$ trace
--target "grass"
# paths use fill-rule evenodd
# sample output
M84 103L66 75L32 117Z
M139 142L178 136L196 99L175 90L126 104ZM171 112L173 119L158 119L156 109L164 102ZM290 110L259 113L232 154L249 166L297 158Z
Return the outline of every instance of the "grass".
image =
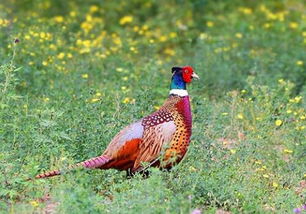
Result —
M151 1L134 0L129 2L69 1L10 1L0 2L0 60L0 167L2 174L0 178L0 213L197 213L289 213L305 204L306 161L305 118L306 75L305 70L305 6L303 1ZM150 168L151 176L146 179L136 175L133 179L126 179L125 173L112 170L81 170L55 178L30 182L24 180L46 170L60 168L101 154L115 134L125 126L157 109L167 97L172 66L191 64L202 79L190 85L188 89L192 99L193 123L192 141L186 158L169 173Z

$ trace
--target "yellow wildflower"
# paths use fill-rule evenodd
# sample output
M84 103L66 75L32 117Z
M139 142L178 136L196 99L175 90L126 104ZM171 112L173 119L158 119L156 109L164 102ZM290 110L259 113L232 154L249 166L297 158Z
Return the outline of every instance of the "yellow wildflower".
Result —
M46 33L45 32L41 32L40 35L40 36L43 40L46 36Z
M177 33L176 32L172 32L169 34L170 38L176 38L177 37Z
M161 60L157 60L157 62L155 62L159 65L162 65L164 62Z
M64 18L61 16L56 16L52 19L54 19L54 21L60 23L64 21Z
M276 20L277 19L277 15L270 12L269 12L266 14L268 19L271 20Z
M124 25L132 22L133 20L133 16L128 15L123 17L119 20L120 25Z
M231 154L235 154L236 152L236 150L234 149L230 149Z
M49 102L51 100L47 97L46 97L44 98L43 99L44 102Z
M243 118L244 120L244 117L242 113L238 113L240 114L237 114L237 118L242 120Z
M92 5L89 10L91 13L97 12L99 10L98 6L94 5Z
M289 25L290 28L295 29L298 27L298 23L296 22L290 22Z
M43 61L42 64L42 65L47 66L48 64L48 62L47 61Z
M238 43L233 43L232 46L232 48L234 48L238 47Z
M83 46L88 47L90 47L91 43L90 40L85 40L82 42Z
M0 26L6 27L7 25L8 27L9 21L7 19L0 19Z
M86 21L88 22L92 22L93 19L91 15L86 15Z
M122 72L123 70L123 68L119 67L117 68L116 69L117 72Z
M271 24L270 23L266 23L262 26L265 28L270 28L271 26Z
M295 103L299 103L302 99L302 96L296 96L294 99Z
M149 26L147 25L143 25L142 28L144 31L148 30L149 28Z
M294 152L292 150L288 149L284 149L283 152L287 154L292 154Z
M139 30L138 34L139 32L139 35L143 35L144 33L144 31L143 30Z
M121 37L115 37L117 38L113 38L114 45L115 44L119 46L122 46L122 42L120 38Z
M127 97L123 99L122 102L122 103L126 104L131 103L135 103L135 99L134 99Z
M72 11L68 14L72 17L75 17L76 16L76 12L74 11Z
M99 92L98 91L95 95L98 97L102 96L103 95Z
M303 61L299 60L297 62L296 60L296 65L302 66L303 65Z
M252 14L252 10L253 9L249 8L240 7L238 10L243 13L247 15Z
M199 37L201 40L205 40L209 38L208 34L204 33L201 33L199 36Z
M210 21L207 21L206 23L207 27L213 27L214 26L214 22Z
M90 76L88 74L82 74L82 78L86 79Z
M262 161L260 160L256 160L255 163L261 165L262 163Z
M265 170L262 168L258 168L256 169L257 173L259 170L261 172Z
M251 14L252 13L252 9L250 8L244 8L243 12L246 14Z
M35 207L39 206L39 203L37 201L33 200L29 202L31 203L30 204L34 207Z
M168 37L167 39L167 36L161 36L159 39L160 42L164 42L167 41Z
M63 59L65 57L65 53L62 52L58 54L57 57L59 59Z
M164 51L164 53L168 55L173 56L175 55L175 51L174 50L170 48L166 48Z
M273 187L277 188L279 185L275 182L273 182L272 185Z
M137 48L132 46L131 48L130 46L130 51L135 52L133 53L138 53L138 52Z
M241 39L243 36L241 33L237 33L235 34L236 38L237 38Z
M100 100L99 98L93 98L89 101L92 103L94 103Z
M302 34L303 37L306 37L306 32L305 30Z
M124 105L125 104L129 103L131 99L127 97L123 100Z
M82 40L78 39L77 38L76 45L80 46L81 44L82 46Z
M49 47L50 49L55 50L56 50L56 46L54 44L50 44Z
M154 106L154 109L159 110L160 108L160 106Z
M98 55L99 57L104 59L105 57L106 59L106 55L105 54L102 54Z
M93 25L89 22L83 22L81 23L81 27L85 32L89 32L93 27Z
M192 166L190 166L189 169L189 171L196 172L198 170Z
M139 30L139 26L134 26L133 28L134 32L138 32Z
M230 47L223 47L223 51L229 51L230 49Z
M266 174L261 175L265 178L269 178L269 176L270 175Z
M275 122L276 127L277 126L281 126L283 122L281 121L283 120L277 119Z

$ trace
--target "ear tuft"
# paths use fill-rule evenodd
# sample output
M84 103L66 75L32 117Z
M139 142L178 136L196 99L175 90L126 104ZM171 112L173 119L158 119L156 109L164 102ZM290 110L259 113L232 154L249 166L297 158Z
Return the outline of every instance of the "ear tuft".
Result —
M172 73L179 71L183 68L180 67L172 67Z

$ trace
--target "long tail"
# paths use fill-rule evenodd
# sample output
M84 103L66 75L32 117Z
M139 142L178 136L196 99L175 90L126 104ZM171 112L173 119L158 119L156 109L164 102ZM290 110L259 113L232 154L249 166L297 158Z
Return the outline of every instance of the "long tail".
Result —
M106 156L102 155L102 156L95 157L80 163L70 166L65 170L63 171L70 171L77 168L81 167L88 168L99 168L110 161L110 160L111 159ZM36 179L46 178L56 176L62 174L62 171L60 170L54 170L44 173L40 174L35 176Z

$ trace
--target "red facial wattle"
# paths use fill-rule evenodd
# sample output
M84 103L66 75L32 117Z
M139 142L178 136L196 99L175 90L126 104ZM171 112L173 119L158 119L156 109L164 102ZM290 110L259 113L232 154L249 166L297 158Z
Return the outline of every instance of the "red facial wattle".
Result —
M181 69L183 70L182 74L184 82L189 83L192 81L193 68L190 66L186 66Z

